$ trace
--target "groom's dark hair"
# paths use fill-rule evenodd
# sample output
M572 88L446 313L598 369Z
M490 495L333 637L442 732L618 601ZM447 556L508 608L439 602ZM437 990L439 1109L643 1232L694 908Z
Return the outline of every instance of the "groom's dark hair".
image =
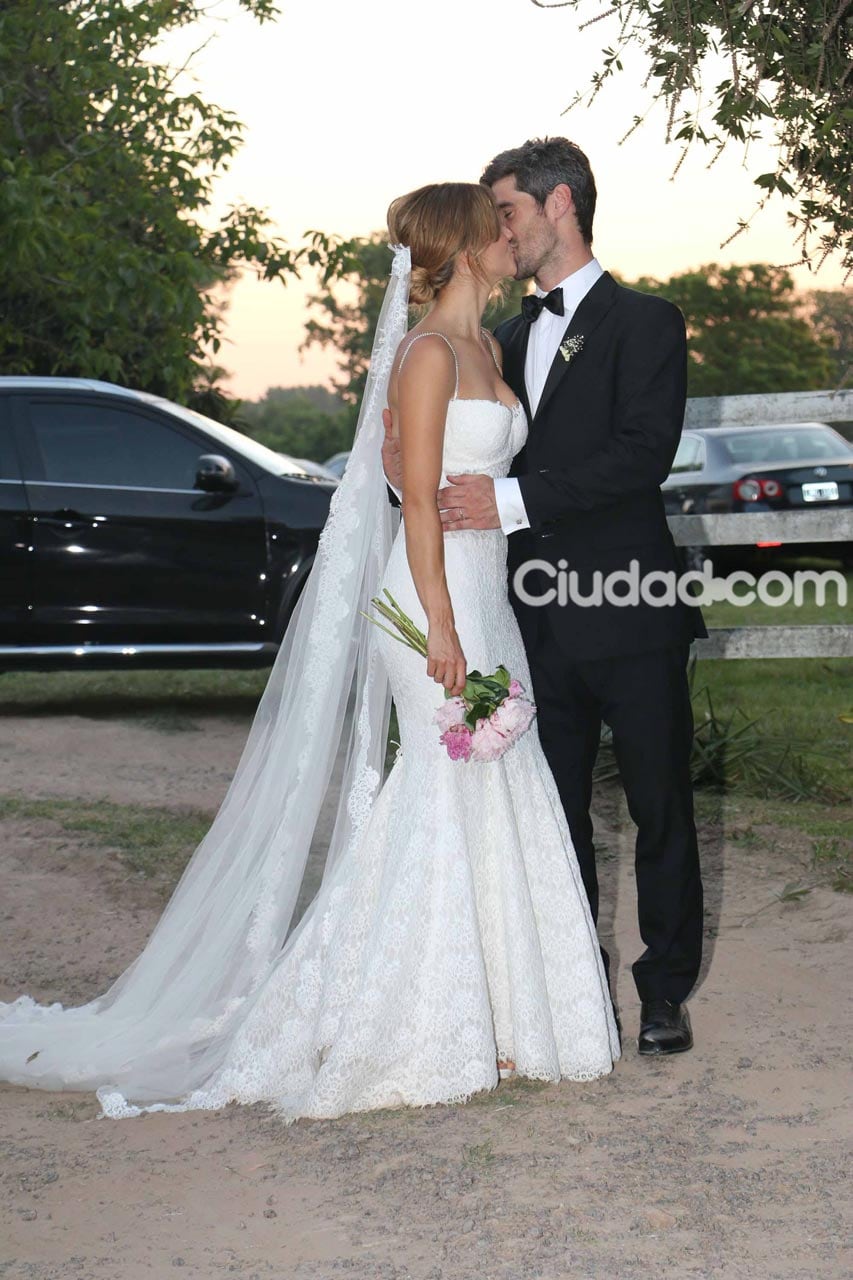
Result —
M514 176L518 190L530 194L542 208L549 194L560 184L566 184L571 188L578 224L585 243L592 244L592 227L596 201L596 186L588 158L576 144L563 137L530 139L520 146L500 153L486 167L479 181L490 187L502 178Z

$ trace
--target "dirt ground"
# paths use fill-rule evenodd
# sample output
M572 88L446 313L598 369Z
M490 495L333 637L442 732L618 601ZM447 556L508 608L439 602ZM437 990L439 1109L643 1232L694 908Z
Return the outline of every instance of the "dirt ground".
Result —
M284 1127L263 1106L115 1121L102 1119L93 1096L0 1086L0 1276L13 1280L147 1280L179 1274L202 1280L232 1273L247 1280L586 1280L843 1277L853 1274L853 1258L845 1243L844 1163L851 1130L849 897L818 887L800 901L780 902L776 895L796 874L798 851L792 833L757 826L745 844L730 806L703 814L701 837L708 906L706 964L692 1003L695 1051L657 1063L636 1056L637 1003L628 966L640 949L634 915L630 824L615 791L598 798L597 829L605 846L602 932L615 955L625 1054L612 1076L592 1084L505 1082L463 1106L387 1111ZM41 1000L84 1001L102 991L138 952L163 906L163 891L128 871L115 854L49 819L14 816L0 822L0 1000L28 991ZM196 718L198 732L175 733L125 720L58 715L0 720L0 765L4 795L52 796L215 812L243 745L247 726L221 717Z

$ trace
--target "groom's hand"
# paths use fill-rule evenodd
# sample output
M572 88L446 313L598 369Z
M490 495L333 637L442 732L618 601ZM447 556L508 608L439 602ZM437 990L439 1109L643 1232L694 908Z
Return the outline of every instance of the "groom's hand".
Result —
M402 491L402 470L399 440L392 436L392 416L389 409L385 408L382 415L384 429L385 433L381 451L383 470L387 480L397 491Z
M443 527L448 531L475 529L499 529L501 525L495 498L494 482L491 476L461 474L447 476L450 485L438 490L437 498Z

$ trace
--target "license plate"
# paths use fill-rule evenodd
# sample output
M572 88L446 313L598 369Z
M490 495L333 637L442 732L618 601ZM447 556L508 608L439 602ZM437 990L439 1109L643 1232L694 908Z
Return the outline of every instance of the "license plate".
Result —
M839 497L838 485L834 482L825 482L823 483L803 483L802 488L803 502L837 501Z

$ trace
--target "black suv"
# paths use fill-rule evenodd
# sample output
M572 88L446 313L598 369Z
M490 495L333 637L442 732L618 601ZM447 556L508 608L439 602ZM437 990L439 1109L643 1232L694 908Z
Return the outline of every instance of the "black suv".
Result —
M270 663L311 566L336 483L310 475L298 464L234 430L159 397L87 379L0 377L0 670L119 667L261 666Z

